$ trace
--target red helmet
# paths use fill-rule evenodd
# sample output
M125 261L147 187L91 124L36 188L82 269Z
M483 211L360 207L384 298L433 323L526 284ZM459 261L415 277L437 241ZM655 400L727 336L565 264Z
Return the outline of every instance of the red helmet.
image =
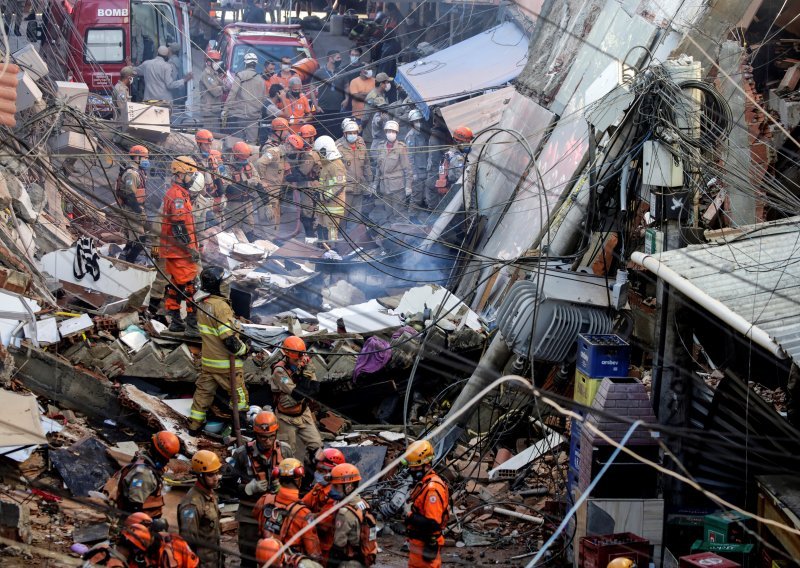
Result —
M168 431L160 431L153 435L152 440L152 445L159 454L166 459L169 460L176 456L180 450L180 441L176 435Z
M286 141L290 146L296 150L302 150L305 148L305 144L302 138L297 135L293 134L286 137Z
M265 564L281 550L282 546L280 541L274 538L263 538L258 541L256 549L256 558L257 562L260 566ZM283 564L283 555L279 555L276 559L273 564L278 566Z
M142 145L135 145L130 148L129 153L130 157L148 157L149 153L148 149Z
M142 525L149 528L153 521L152 517L146 513L142 512L135 512L125 518L124 523L125 526L129 526L137 524Z
M214 61L220 61L222 58L221 53L217 50L212 50L208 49L206 53L208 58Z
M133 547L142 551L146 551L150 546L152 542L152 536L148 528L140 524L125 525L121 532L121 537L132 545Z
M290 336L283 341L282 346L284 355L290 359L298 359L306 352L306 346L304 342L300 337L294 336Z
M256 416L254 420L254 429L256 433L272 434L278 431L279 427L277 419L274 413L269 411L261 411Z
M317 136L317 132L314 126L309 124L306 124L300 127L299 133L302 138L313 138Z
M250 145L243 141L241 141L234 144L233 149L233 153L234 157L241 160L246 159L250 157L252 152Z
M475 136L472 131L469 127L461 126L456 128L453 132L453 140L459 143L464 143L471 142Z
M212 132L206 129L202 129L197 131L195 136L195 140L198 144L201 143L212 143L214 139Z
M289 129L289 124L286 119L281 117L276 117L278 118L273 119L271 123L271 127L274 132L284 131Z
M338 448L325 448L318 451L315 457L317 463L317 467L323 467L331 471L336 466L345 463L345 456Z

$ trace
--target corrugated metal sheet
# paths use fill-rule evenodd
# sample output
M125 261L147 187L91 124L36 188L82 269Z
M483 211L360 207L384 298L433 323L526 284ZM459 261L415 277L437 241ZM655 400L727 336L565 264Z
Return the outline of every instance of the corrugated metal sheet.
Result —
M660 261L712 297L723 303L734 312L764 330L796 362L800 362L800 216L786 222L749 227L741 234L721 244L692 246L662 253L656 256Z

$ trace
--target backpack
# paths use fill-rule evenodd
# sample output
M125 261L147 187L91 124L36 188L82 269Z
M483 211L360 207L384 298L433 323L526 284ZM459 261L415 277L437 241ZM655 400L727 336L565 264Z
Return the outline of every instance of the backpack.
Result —
M360 554L362 563L369 568L375 563L378 549L377 540L377 522L367 502L362 500L363 508L354 506L351 504L344 506L356 515L360 523Z
M264 538L272 537L276 539L280 537L281 529L288 514L287 508L283 505L276 502L273 497L271 502L267 501L257 510L257 519Z

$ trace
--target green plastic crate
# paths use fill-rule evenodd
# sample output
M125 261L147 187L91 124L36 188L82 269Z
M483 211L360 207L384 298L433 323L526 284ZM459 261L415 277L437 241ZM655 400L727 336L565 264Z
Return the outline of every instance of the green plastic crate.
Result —
M744 543L748 541L747 534L744 527L745 522L750 518L736 512L730 511L710 514L704 517L704 541L711 543Z
M757 564L754 544L728 543L714 543L697 540L691 547L691 554L706 552L710 552L727 559L737 562L744 568L756 568Z

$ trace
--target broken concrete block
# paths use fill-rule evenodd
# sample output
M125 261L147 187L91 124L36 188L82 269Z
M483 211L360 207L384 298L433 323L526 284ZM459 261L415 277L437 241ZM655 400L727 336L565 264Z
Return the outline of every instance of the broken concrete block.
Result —
M787 69L777 89L778 93L787 93L795 90L800 82L800 63L796 63L788 69Z
M196 376L197 372L194 359L191 352L186 344L182 344L168 355L164 360L165 370L169 377L176 378L186 378Z
M27 193L31 204L37 215L42 212L45 202L45 191L41 186L35 183L30 183L27 187Z
M100 523L96 524L92 524L81 527L75 527L73 531L73 542L77 543L90 544L96 543L108 539L110 526L109 523Z
M0 535L11 540L27 544L31 544L30 513L28 507L25 503L19 503L0 500Z
M139 316L138 312L122 312L110 316L116 323L117 329L120 331L127 329L130 325L139 326Z
M0 266L0 287L15 293L22 294L26 292L30 283L31 278L30 275L22 273L18 271Z

